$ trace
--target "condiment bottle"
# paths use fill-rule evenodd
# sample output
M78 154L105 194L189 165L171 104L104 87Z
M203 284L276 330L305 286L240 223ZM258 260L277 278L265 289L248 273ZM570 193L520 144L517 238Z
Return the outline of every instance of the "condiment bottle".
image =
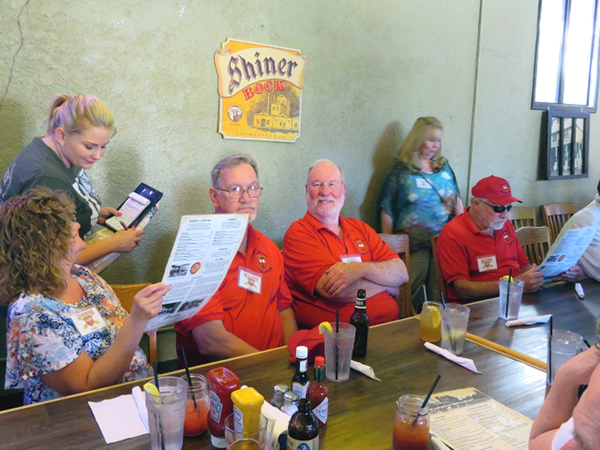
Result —
M421 408L424 399L415 395L404 395L398 399L396 415L393 433L393 450L427 450L429 439L429 420L428 407Z
M210 411L208 419L208 425L211 435L211 442L214 447L219 448L226 448L226 443L224 437L225 430L224 423L225 419L233 410L233 403L231 399L231 393L239 389L241 385L238 376L232 371L224 367L221 367L210 370L207 374L207 381L210 393Z
M305 346L298 346L296 349L296 368L295 373L291 380L292 390L294 392L301 398L305 399L309 381L307 370L308 366L308 348Z
M299 395L292 391L288 391L283 394L284 404L281 410L288 415L291 416L298 410Z
M360 288L357 292L357 296L354 311L350 319L350 324L354 326L356 330L353 352L352 357L365 357L367 353L367 347L369 323L369 318L366 311L366 291Z
M288 391L289 389L288 385L284 384L278 384L274 386L273 391L273 397L270 403L277 408L280 409L283 407L284 403L283 397L284 393Z
M299 403L298 410L291 418L288 427L288 450L317 450L319 447L319 430L318 421L314 414L310 411L310 400L306 399L300 399Z
M314 373L314 382L310 384L307 395L311 403L311 408L313 413L317 418L321 429L326 427L328 412L328 389L324 382L325 374L325 362L324 357L319 356L315 358Z
M231 400L233 401L234 425L235 430L251 432L258 431L260 422L259 416L264 402L264 397L253 388L247 387L235 391L231 393Z

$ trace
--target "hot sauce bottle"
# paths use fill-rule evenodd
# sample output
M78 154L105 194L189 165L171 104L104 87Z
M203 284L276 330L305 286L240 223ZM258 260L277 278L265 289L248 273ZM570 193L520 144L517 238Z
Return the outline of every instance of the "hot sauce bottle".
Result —
M288 450L317 450L319 447L319 431L318 420L310 409L310 400L304 398L299 401L298 411L291 417L288 427Z
M317 417L320 429L325 429L328 415L328 389L324 382L325 374L325 362L324 357L320 356L315 358L314 373L314 382L310 384L307 395L310 401L313 414Z
M241 384L239 379L233 371L223 367L219 367L209 371L206 376L208 385L210 392L210 412L208 418L208 425L211 436L211 442L214 447L219 448L226 448L226 443L224 437L225 432L224 421L227 416L233 412L233 403L231 397L232 392L240 389Z

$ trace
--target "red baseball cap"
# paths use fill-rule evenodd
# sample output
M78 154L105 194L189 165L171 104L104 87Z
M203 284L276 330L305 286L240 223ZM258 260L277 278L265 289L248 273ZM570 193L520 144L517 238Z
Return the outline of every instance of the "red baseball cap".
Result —
M523 203L522 201L512 196L510 185L506 179L492 175L482 179L471 189L471 193L474 197L479 198L486 199L498 205L506 205L515 202Z

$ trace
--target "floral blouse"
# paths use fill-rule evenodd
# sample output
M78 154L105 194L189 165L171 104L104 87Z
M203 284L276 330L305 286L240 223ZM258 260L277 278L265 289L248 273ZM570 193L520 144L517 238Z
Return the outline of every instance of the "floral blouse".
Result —
M111 289L103 279L82 266L75 266L76 270L74 275L84 291L84 296L77 304L67 304L40 294L23 294L9 305L7 321L7 363L5 383L5 389L24 388L24 404L28 404L46 401L62 396L42 381L40 375L48 374L61 369L74 361L83 349L94 361L102 356L116 338L117 334L128 315ZM151 371L143 351L138 347L127 371L122 378L122 382L151 376ZM90 332L84 318L77 327L74 314L80 312L85 316L92 308L96 309L102 320L96 315L95 330Z
M378 215L382 208L393 220L393 233L408 233L411 252L419 250L426 250L431 248L431 237L439 234L444 225L454 216L459 195L459 190L454 173L447 162L439 172L431 173L415 173L411 171L401 162L396 162L385 180L380 193L377 206Z

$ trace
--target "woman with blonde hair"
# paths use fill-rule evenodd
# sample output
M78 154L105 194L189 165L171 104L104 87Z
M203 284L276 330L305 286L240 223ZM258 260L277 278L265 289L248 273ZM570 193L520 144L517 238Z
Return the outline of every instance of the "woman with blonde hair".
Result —
M120 215L115 208L102 207L100 199L87 176L85 170L89 169L104 156L109 140L116 132L113 123L113 116L103 102L94 96L81 94L73 96L59 94L54 97L49 114L47 131L44 137L36 137L17 155L4 175L0 188L0 204L13 196L19 195L29 188L40 185L64 192L75 202L77 221L80 225L79 233L82 238L89 234L96 223L102 223L112 215ZM143 230L121 230L110 238L90 244L88 248L79 255L77 262L86 265L108 254L115 252L121 253L130 252L139 244Z
M419 313L424 300L422 286L426 286L430 300L437 300L439 296L431 245L431 237L439 234L444 225L456 215L461 214L464 210L455 176L446 158L442 154L443 125L436 117L420 117L415 123L402 145L395 164L385 180L378 199L377 210L381 220L382 233L405 233L409 235L411 259L410 276L413 307Z
M151 376L151 371L139 343L149 320L158 314L162 304L162 298L171 287L158 282L137 292L130 315L125 311L109 286L102 278L85 268L74 264L75 258L87 247L78 234L80 225L73 221L75 214L74 204L66 194L43 187L36 187L8 200L0 205L0 303L8 304L6 389L24 388L24 404L30 404L126 381Z

